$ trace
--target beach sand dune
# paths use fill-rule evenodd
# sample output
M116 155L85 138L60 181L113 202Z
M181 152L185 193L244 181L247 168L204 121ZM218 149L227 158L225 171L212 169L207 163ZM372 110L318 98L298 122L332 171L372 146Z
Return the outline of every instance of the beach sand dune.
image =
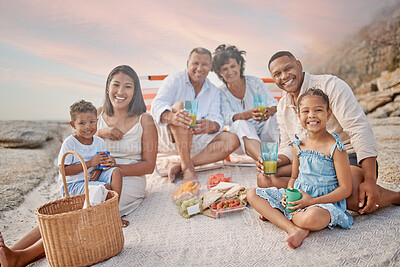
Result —
M219 219L213 219L199 214L187 220L180 216L170 197L175 185L154 173L147 176L146 197L138 209L125 218L131 222L130 226L124 229L125 245L121 253L107 261L97 264L101 266L182 266L267 266L271 265L284 266L400 266L400 207L394 206L382 209L371 215L358 215L354 213L354 224L351 229L346 230L339 228L311 233L302 246L295 250L289 249L285 241L285 232L271 223L259 220L255 210L248 206L242 213L235 213ZM17 208L1 213L0 229L8 245L10 245L29 229L36 225L34 211L42 204L59 197L55 175L53 178L45 180L25 197L25 201ZM379 145L379 178L378 183L385 187L400 191L400 136L400 118L370 120ZM256 171L254 167L223 166L222 168L199 172L199 177L202 187L201 192L206 191L206 180L210 174L221 173L232 177L232 181L248 188L256 186ZM35 263L34 266L48 266L47 261L43 259Z

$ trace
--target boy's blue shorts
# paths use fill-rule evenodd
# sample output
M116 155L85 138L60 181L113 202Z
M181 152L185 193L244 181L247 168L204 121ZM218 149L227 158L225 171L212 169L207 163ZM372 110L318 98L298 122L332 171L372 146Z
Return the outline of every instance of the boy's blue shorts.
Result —
M117 167L114 167L107 170L103 170L100 175L97 181L90 181L89 179L89 185L106 185L104 184L110 185L112 176L112 174ZM85 182L86 181L82 180L77 182L67 183L67 185L68 191L71 197L72 196L77 195L86 193L85 192ZM62 186L62 195L65 196L64 186L63 188Z

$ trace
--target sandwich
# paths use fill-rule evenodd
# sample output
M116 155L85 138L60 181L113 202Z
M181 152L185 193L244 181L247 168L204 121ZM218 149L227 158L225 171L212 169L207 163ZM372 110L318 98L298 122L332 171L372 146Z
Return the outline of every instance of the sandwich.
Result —
M226 199L231 198L237 196L238 196L239 191L244 190L244 187L239 186L241 185L236 184L225 193L224 196Z
M212 191L208 191L203 194L203 200L202 207L203 205L203 210L207 209L210 205L219 199L223 194L224 193Z
M235 186L239 186L239 185L235 183L225 182L220 182L219 184L211 188L210 191L224 192L222 193L224 193L231 189L231 188Z

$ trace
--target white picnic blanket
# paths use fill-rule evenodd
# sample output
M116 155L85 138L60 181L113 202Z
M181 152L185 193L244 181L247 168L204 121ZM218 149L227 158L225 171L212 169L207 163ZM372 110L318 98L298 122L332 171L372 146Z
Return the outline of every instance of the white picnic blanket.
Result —
M156 174L151 174L147 179L146 197L138 209L125 218L130 221L130 226L124 229L125 245L120 254L104 262L97 264L99 266L400 266L400 207L388 207L377 212L372 215L354 216L354 224L351 229L345 230L340 228L328 229L312 233L306 238L301 247L295 250L290 249L285 242L286 233L269 222L264 222L258 219L258 215L250 206L241 213L234 213L218 219L214 219L201 215L186 219L180 216L170 197L175 186ZM202 186L201 193L206 189L206 181L210 174L221 173L232 177L232 181L248 188L254 187L256 183L256 171L254 167L225 166L223 168L199 172L199 178ZM47 266L47 261L42 259L33 266Z

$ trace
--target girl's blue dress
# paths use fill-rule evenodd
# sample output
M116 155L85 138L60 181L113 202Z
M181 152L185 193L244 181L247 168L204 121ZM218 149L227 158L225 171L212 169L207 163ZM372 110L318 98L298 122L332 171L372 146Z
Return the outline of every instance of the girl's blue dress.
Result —
M294 188L302 190L314 198L327 194L338 188L338 182L332 157L335 150L337 148L341 151L345 149L345 148L337 133L332 133L336 141L330 152L330 158L322 153L310 150L301 150L299 146L302 141L295 135L296 140L289 145L294 144L298 152L299 160L300 164L299 169L299 174L294 184ZM349 228L353 223L353 219L351 215L346 212L346 199L336 203L312 205L323 208L329 211L331 216L331 220L328 226L330 229L337 224L343 228ZM282 196L285 192L285 189L278 189L274 186L269 188L257 188L256 191L257 195L269 201L272 207L278 209L283 212L286 217L291 221L293 213L286 212L284 207L281 203Z

